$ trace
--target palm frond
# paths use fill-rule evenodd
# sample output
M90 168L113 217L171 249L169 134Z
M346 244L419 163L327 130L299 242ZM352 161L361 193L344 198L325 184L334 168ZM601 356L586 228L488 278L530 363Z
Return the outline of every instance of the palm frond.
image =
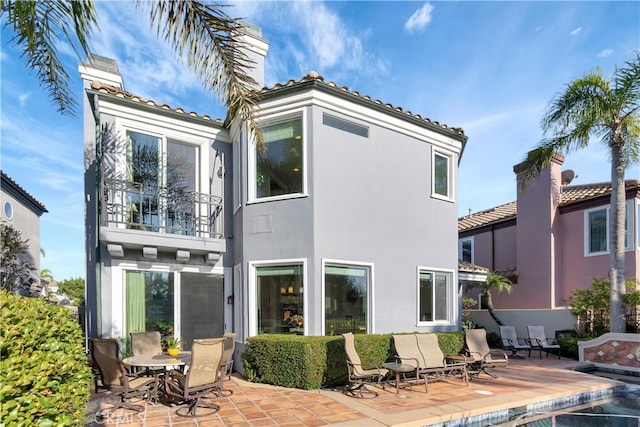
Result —
M88 55L89 49L88 41L97 23L94 5L91 0L75 1L64 0L50 1L31 1L1 0L0 7L2 15L7 17L3 27L11 26L14 35L10 41L22 50L21 57L25 58L28 67L36 72L41 85L45 86L52 100L56 105L59 112L66 115L74 115L77 102L75 97L69 88L69 76L60 60L57 47L61 41L66 41L74 50L79 59L82 52Z
M621 116L625 117L638 111L640 107L640 53L636 53L636 58L625 63L625 65L617 70L615 83L614 94L620 105Z
M230 18L222 10L224 5L214 3L208 4L195 0L161 1L151 3L151 22L157 29L157 33L169 43L181 57L186 53L186 61L189 67L202 78L207 88L219 94L225 103L230 117L238 116L247 123L256 140L256 145L264 151L264 136L254 117L257 96L255 90L251 87L257 83L247 73L253 66L253 62L242 50L241 39L243 25L239 20Z

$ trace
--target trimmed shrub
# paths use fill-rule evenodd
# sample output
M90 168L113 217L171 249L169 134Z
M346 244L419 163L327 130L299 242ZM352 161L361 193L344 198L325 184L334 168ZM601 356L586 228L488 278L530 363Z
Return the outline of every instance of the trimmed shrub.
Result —
M342 336L308 336L265 334L246 339L248 344L242 358L245 375L249 381L309 390L325 387L333 387L345 385L348 381L348 373L346 365L346 355L344 349L344 340ZM381 367L384 362L394 360L395 351L391 335L369 334L355 334L355 345L365 370L377 366ZM464 335L458 331L451 333L438 333L439 344L444 354L461 354L464 344Z
M82 332L77 321L72 318L68 309L54 305L42 299L20 297L4 291L0 293L1 314L0 319L0 418L5 425L51 426L56 425L83 425L86 416L85 408L90 395L92 376L84 349Z

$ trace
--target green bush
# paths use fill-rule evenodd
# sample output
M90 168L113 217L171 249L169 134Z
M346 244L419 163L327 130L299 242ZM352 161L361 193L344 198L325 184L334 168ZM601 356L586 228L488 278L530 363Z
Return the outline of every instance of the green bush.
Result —
M563 337L558 337L557 341L561 348L561 352L562 356L573 359L578 360L578 342L590 340L596 337L584 337L568 336Z
M248 345L242 357L245 375L249 381L309 390L324 387L333 387L347 384L348 378L343 336L307 336L266 334L248 338ZM355 345L364 369L380 366L387 361L393 361L395 352L391 335L367 334L356 334ZM444 354L458 354L462 352L465 336L459 332L454 333L438 333L439 344Z
M70 315L68 309L50 303L42 299L21 297L2 291L0 295L1 314L0 319L0 418L5 425L31 425L36 426L83 425L85 418L85 408L90 395L92 376L84 350L82 333L78 323Z

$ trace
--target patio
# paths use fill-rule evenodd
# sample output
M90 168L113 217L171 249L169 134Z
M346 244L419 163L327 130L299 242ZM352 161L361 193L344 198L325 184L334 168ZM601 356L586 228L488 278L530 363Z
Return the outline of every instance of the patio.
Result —
M427 395L422 384L402 389L398 395L394 386L387 386L385 390L377 389L379 396L373 399L356 399L343 395L340 390L320 390L308 391L250 383L236 375L224 387L233 390L233 395L214 400L222 407L220 411L210 416L193 419L179 417L174 414L178 406L169 407L162 404L146 405L144 412L120 411L108 418L98 421L93 419L100 404L101 396L93 396L89 406L91 412L89 426L107 425L120 426L316 426L330 425L351 426L418 426L436 424L506 409L520 407L530 403L547 401L610 388L620 383L614 381L570 370L578 362L567 359L525 357L521 360L510 359L508 367L493 371L500 377L496 379L483 375L478 379L473 379L466 388L456 378L431 384Z

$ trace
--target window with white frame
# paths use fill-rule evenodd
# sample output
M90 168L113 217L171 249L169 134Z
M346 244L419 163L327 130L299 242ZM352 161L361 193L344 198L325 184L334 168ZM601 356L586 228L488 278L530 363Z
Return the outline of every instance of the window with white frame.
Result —
M303 263L282 263L284 264L255 265L256 296L257 302L257 334L269 334L294 333L300 335L304 334L304 298Z
M604 207L585 211L584 215L585 219L585 254L599 254L608 252L608 215L609 209Z
M435 150L434 149L432 159L432 196L449 200L453 198L453 190L452 169L451 165L452 161L451 156Z
M369 308L371 297L371 266L362 265L344 264L331 262L324 265L325 308L325 335L336 335L349 332L356 333L368 333L368 324Z
M419 323L439 322L454 323L453 315L454 316L452 303L453 299L453 272L432 270L424 268L420 268L418 272L418 299L419 305L418 307Z
M261 126L263 131L266 147L263 151L256 147L252 154L253 159L250 163L250 176L253 199L259 199L280 198L304 193L304 156L303 121L302 116L265 124Z
M459 259L463 261L468 262L474 264L474 237L469 237L465 238L459 240Z
M585 236L585 255L599 255L609 253L609 221L611 221L610 212L610 208L607 206L592 209L585 211L584 215L585 221L585 228L584 232ZM632 238L633 234L633 202L629 201L625 205L624 234L624 247L626 251L633 250ZM639 246L640 244L640 233L639 236ZM638 225L640 226L640 219Z

